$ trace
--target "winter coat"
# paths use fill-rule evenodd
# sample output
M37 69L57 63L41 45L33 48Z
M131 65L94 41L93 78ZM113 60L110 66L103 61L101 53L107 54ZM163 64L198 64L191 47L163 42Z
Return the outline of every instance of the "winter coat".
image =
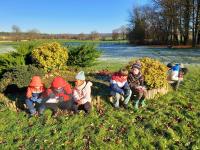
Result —
M33 93L41 93L41 94L45 91L45 87L41 80L42 79L38 76L33 76L33 77L27 89L26 96L28 99L31 98ZM39 90L35 89L35 87L40 87Z
M113 91L120 94L124 94L124 90L126 90L130 89L130 88L127 81L127 77L122 75L119 73L114 73L111 78L110 83L110 87L112 92Z
M137 89L137 87L142 86L144 86L144 78L140 72L139 73L138 75L134 75L131 71L128 76L128 82L131 89Z
M80 86L78 86L74 88L73 93L73 100L76 102L80 101L78 102L81 104L85 104L87 102L91 102L91 89L92 83L90 81L86 82L86 81Z
M58 97L58 99L62 99L63 101L67 101L71 100L72 92L72 90L70 84L65 81L62 77L56 77L52 82L51 87L48 89L47 90L45 94L45 97ZM62 88L62 91L58 93L55 92L54 89L59 89L57 88Z

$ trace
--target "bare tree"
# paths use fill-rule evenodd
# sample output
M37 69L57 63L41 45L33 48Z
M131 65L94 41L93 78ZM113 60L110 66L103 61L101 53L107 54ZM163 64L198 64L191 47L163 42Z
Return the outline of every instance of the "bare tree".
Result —
M119 29L116 29L112 31L112 40L119 40L120 34L118 30Z
M21 33L20 27L16 26L18 25L13 25L12 28L14 40L16 41L20 40L20 31Z
M78 39L81 40L85 40L86 39L86 35L84 33L80 33L79 35L78 33Z
M27 32L28 36L29 41L30 40L33 39L37 39L39 36L39 30L35 29L32 29Z
M20 27L16 25L13 25L12 28L13 32L16 33L20 33L21 31Z
M198 33L200 29L199 30L200 26L199 28L200 24L200 0L193 0L192 3L192 46L195 47L196 45L197 43L198 45L198 39L199 33Z
M93 40L99 40L100 38L100 34L96 31L92 31L90 35L90 39Z

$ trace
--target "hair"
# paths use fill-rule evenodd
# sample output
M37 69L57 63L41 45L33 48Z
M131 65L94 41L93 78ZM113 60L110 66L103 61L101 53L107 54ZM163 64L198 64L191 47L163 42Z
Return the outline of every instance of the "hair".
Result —
M123 75L126 76L128 76L128 70L123 68L122 69L121 68L119 72Z
M168 68L172 68L173 66L173 64L172 63L168 63L167 66Z
M186 68L181 68L182 71L185 76L188 72L188 69Z

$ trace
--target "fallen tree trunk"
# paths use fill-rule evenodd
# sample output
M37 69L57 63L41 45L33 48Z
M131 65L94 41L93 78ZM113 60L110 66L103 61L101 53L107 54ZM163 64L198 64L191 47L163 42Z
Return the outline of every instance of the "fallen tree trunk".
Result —
M147 90L146 100L147 99L152 99L156 97L157 96L161 96L167 94L169 91L169 85L168 87L164 87L155 89Z

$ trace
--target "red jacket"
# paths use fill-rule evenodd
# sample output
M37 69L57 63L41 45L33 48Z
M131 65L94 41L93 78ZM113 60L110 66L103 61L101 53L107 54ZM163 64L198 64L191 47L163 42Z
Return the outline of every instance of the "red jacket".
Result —
M45 87L41 80L42 79L38 76L33 76L31 81L30 81L29 85L27 89L26 96L27 98L31 98L32 97L32 93L36 91L35 87L40 87L39 90L42 94L45 90Z
M62 77L56 77L52 82L51 87L48 89L47 90L45 96L47 96L47 97L51 94L53 94L58 97L62 97L64 101L67 101L71 99L72 90L70 84L65 81ZM57 93L53 92L53 89L59 89L57 88L62 88L64 89L62 93Z

